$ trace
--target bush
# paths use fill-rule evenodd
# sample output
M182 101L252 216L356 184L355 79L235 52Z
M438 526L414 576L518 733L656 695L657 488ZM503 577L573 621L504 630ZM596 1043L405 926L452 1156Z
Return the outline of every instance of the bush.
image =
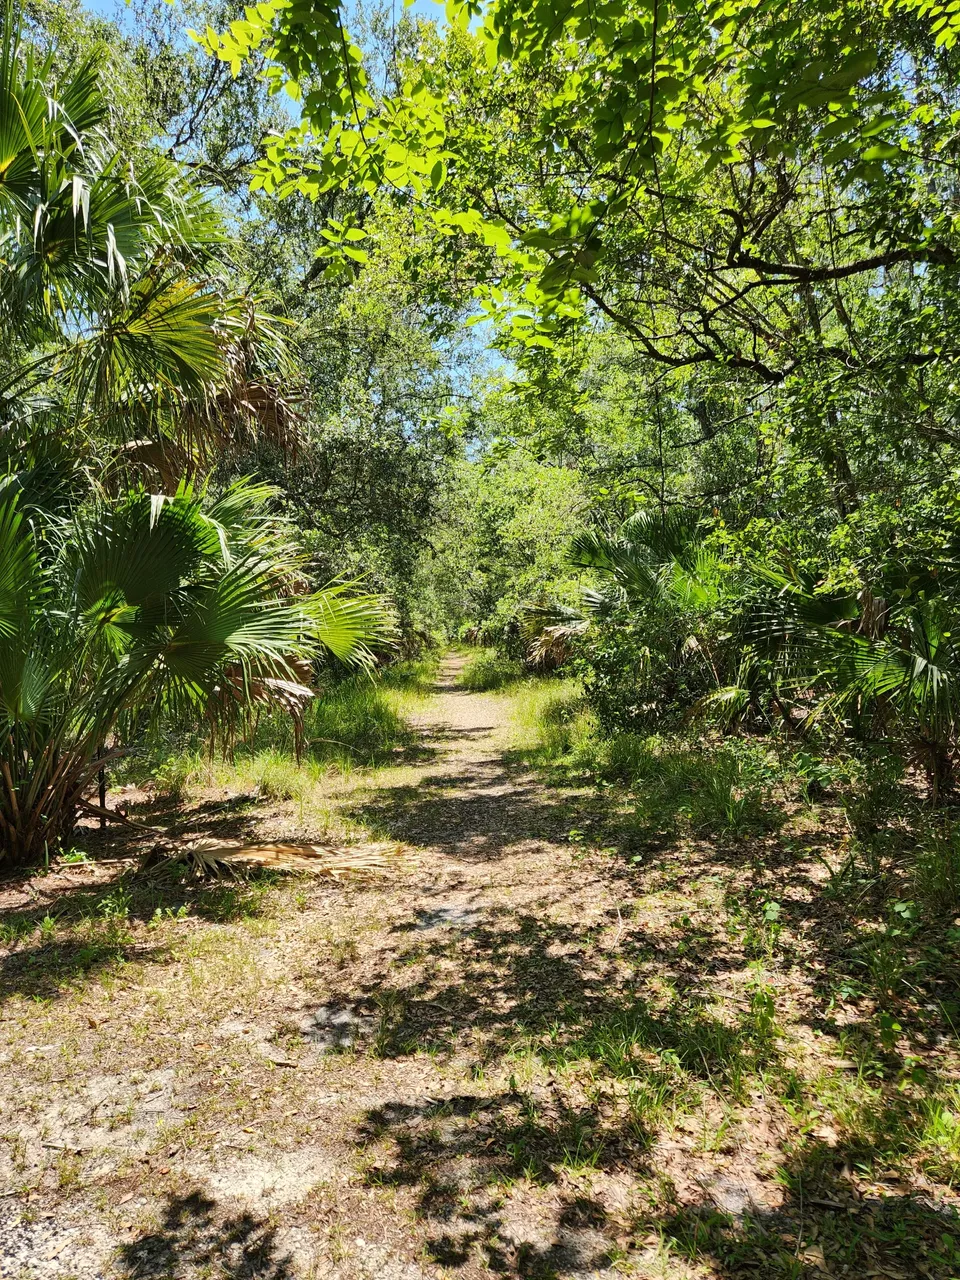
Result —
M680 726L693 705L716 687L716 680L682 618L675 615L662 616L652 610L643 616L633 613L618 614L595 624L580 648L576 669L583 680L585 692L602 728L610 732L626 730L642 732L668 725Z
M696 834L706 835L765 830L777 825L783 817L769 801L778 770L766 748L738 740L719 742L690 741L681 737L643 736L624 732L595 745L594 768L601 778L627 783L636 795L636 815L642 826L669 834L684 825Z
M588 749L586 744L593 741L597 726L595 718L589 710L579 681L548 676L530 677L515 693L512 710L515 744L528 761L543 764L553 764L567 760Z

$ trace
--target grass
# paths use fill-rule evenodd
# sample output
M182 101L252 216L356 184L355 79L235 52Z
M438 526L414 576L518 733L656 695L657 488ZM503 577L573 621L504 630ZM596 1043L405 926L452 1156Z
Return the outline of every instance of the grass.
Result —
M471 652L464 667L458 676L457 685L470 692L480 692L497 691L507 689L526 678L527 670L522 662L500 655L496 649L488 648Z
M418 741L408 721L429 699L436 671L436 657L398 663L371 675L359 674L328 681L309 704L305 716L301 759L297 760L293 730L286 716L263 716L249 737L226 755L211 755L195 736L170 745L152 744L125 763L112 780L117 784L148 782L161 793L180 799L211 790L226 790L258 800L312 804L329 775L386 764Z
M670 965L736 953L756 975L713 1006L692 1004L669 981L658 999L625 1006L574 1031L562 1021L547 1040L531 1037L525 1051L546 1068L588 1080L602 1093L621 1080L620 1121L642 1150L671 1133L698 1132L697 1149L714 1154L749 1148L750 1099L762 1096L791 1123L776 1166L787 1197L779 1229L795 1215L803 1228L805 1196L847 1202L837 1171L844 1161L862 1180L931 1181L947 1193L960 1182L960 1094L956 1030L960 1022L960 919L960 821L919 805L900 771L869 759L824 760L759 739L600 733L575 681L552 678L527 680L512 693L511 752L556 785L588 783L609 800L608 819L571 835L595 855L616 857L654 891L641 899L644 919L676 911ZM820 1258L830 1274L861 1272L869 1263L839 1223L824 1222L791 1250L772 1251L766 1230L747 1219L741 1230L724 1213L669 1214L669 1195L644 1222L656 1234L665 1276L686 1260L713 1275L759 1265L764 1275L800 1278ZM886 1258L891 1274L960 1277L959 1239L930 1215L893 1203L867 1224L858 1217L859 1241ZM707 861L712 875L693 870Z
M573 680L525 677L505 687L511 718L495 788L466 800L470 834L484 834L508 814L520 851L485 864L497 897L469 929L429 931L414 923L437 889L415 863L404 883L336 887L270 876L232 885L158 883L72 850L0 918L7 1073L0 1085L0 1190L27 1187L43 1212L88 1206L98 1194L136 1226L120 1274L144 1274L135 1247L166 1241L169 1273L195 1280L216 1262L222 1233L239 1230L228 1206L193 1200L185 1171L257 1167L302 1150L333 1151L343 1180L243 1220L258 1249L272 1223L322 1241L320 1270L383 1240L455 1275L563 1276L584 1268L666 1280L880 1275L955 1280L960 1274L955 1188L960 1184L960 1079L955 830L950 819L902 806L891 818L889 785L845 765L830 772L758 744L662 737L602 739ZM396 794L422 822L435 786L450 786L438 822L456 822L457 777L394 721L420 709L433 673L399 668L374 687L354 686L329 699L322 736L365 745L367 764L318 742L300 771L271 732L227 762L183 770L181 810L236 824L337 824L357 794ZM309 1057L297 1024L304 1008L361 1001L371 1011L370 1039L327 1057ZM96 1117L89 1147L62 1124L63 1106ZM243 803L215 798L221 784Z
M711 836L732 836L775 828L782 819L772 796L779 769L777 757L766 745L742 741L625 733L603 736L576 680L544 677L530 679L515 692L512 705L513 749L522 759L549 771L555 780L589 779L603 786L629 785L634 806L633 826L652 841L684 831Z

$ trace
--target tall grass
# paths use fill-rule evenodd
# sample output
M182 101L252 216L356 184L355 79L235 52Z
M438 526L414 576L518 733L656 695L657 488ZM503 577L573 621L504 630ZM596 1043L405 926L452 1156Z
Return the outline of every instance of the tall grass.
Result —
M764 745L737 739L709 741L681 736L639 735L631 733L604 734L589 708L578 680L545 677L531 678L512 692L513 745L525 761L569 776L625 785L631 793L637 825L667 834L682 826L704 835L774 827L780 819L769 801L779 770L775 755Z
M261 717L250 737L236 745L230 753L211 755L202 738L192 733L172 742L147 744L119 770L113 781L152 781L164 793L179 795L199 786L231 786L269 798L303 800L326 772L379 765L393 759L397 751L414 743L417 735L408 722L431 694L437 660L427 658L399 663L371 675L359 674L326 681L305 710L302 758L297 761L295 735L289 719L279 714Z
M502 656L494 648L486 648L471 653L464 668L459 674L457 682L459 686L471 692L482 692L498 690L511 686L524 679L527 673L525 667L520 661Z
M583 754L588 753L597 736L596 723L586 704L580 683L576 679L548 677L531 677L513 689L511 703L511 744L529 763L544 765L572 764Z

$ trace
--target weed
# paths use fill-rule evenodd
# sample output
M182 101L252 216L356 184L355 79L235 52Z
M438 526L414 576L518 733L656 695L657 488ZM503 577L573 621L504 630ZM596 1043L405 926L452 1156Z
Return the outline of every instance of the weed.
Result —
M960 907L960 825L943 818L930 828L923 836L916 850L913 870L915 894L923 902L929 912L936 914L955 913Z
M7 946L14 946L32 933L35 927L34 919L27 913L20 913L11 915L0 923L0 944Z
M328 679L306 708L303 725L303 758L297 759L295 736L289 718L279 714L260 717L249 739L237 745L228 758L210 756L198 739L187 736L169 746L155 741L117 771L117 780L150 781L162 792L179 798L201 788L222 787L250 796L251 801L261 798L306 803L327 769L350 770L360 765L371 765L391 760L394 752L416 741L407 721L428 696L435 671L436 659L397 663L372 676L364 674Z
M177 907L157 907L148 922L148 927L155 929L165 922L185 919L190 913L185 903Z
M100 900L98 914L102 920L109 922L125 921L129 917L131 904L130 892L125 886L121 885Z
M68 1192L78 1189L82 1184L82 1163L76 1155L66 1152L61 1152L56 1158L56 1166L58 1186L61 1191Z
M500 690L523 679L526 674L526 670L521 662L499 655L495 649L484 649L470 655L466 664L458 677L458 685L471 692L482 692Z
M778 1031L776 1018L777 1010L774 989L757 977L751 991L746 1025L752 1030L755 1042L762 1052L768 1051Z

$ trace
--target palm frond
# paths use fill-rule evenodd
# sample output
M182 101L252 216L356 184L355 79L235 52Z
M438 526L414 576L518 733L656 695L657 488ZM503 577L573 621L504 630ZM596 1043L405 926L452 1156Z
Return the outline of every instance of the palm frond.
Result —
M313 635L322 649L342 663L355 666L371 666L374 660L373 646L379 649L392 647L396 639L396 619L381 597L360 591L355 583L332 583L301 602Z

